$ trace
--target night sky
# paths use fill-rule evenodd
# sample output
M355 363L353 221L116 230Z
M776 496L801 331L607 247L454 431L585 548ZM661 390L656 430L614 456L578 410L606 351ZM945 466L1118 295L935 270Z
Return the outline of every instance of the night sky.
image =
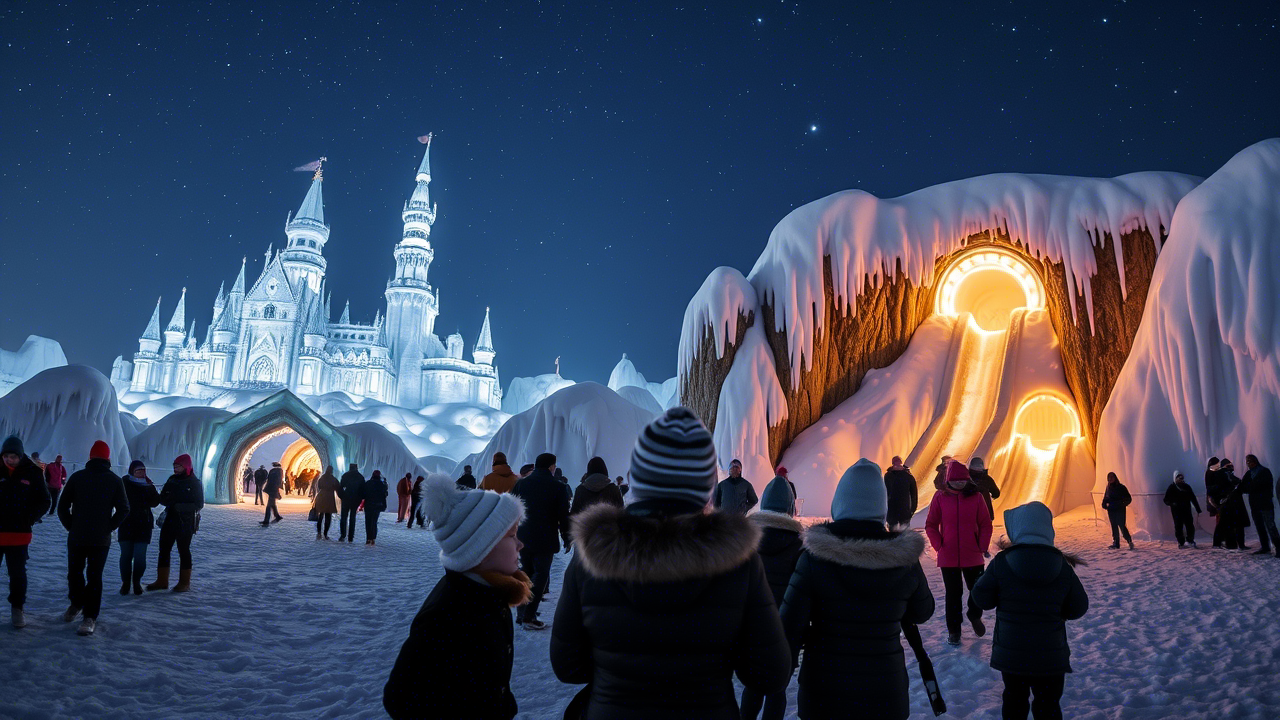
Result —
M60 340L70 360L108 371L115 355L130 356L159 295L166 321L183 286L203 340L219 282L230 284L246 254L252 283L269 244L283 245L286 212L297 210L311 178L290 169L325 154L325 215L333 231L326 250L335 317L349 297L353 319L371 323L394 267L392 254L422 148L414 137L434 131L432 196L439 204L431 279L442 295L437 334L462 331L469 353L489 304L503 387L512 377L551 372L558 354L566 378L603 381L624 351L652 381L673 376L683 308L709 271L722 264L748 271L777 221L800 204L849 187L891 197L944 181L1005 170L1107 177L1144 169L1207 175L1254 141L1280 134L1280 40L1277 3L1134 3L871 3L721 2L702 7L656 3L492 3L295 5L180 2L158 6L4 3L0 14L0 347L13 350L32 332Z

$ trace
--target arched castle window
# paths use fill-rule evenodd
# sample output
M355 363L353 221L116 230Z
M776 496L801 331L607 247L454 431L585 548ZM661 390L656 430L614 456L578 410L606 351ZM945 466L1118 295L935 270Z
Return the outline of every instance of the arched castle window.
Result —
M264 356L259 358L252 363L249 370L250 379L255 382L272 382L274 379L274 364L270 359Z
M276 315L276 309L274 305L268 305L263 308L263 317L266 319L274 319Z

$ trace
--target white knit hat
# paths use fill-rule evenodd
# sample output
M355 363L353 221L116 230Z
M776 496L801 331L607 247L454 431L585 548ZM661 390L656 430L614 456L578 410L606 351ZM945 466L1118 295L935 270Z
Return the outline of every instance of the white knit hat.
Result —
M431 473L423 484L423 500L426 516L432 523L432 530L441 550L439 559L446 570L465 571L477 566L493 549L512 527L523 520L524 508L520 499L512 495L483 490L460 490L453 479L443 474Z

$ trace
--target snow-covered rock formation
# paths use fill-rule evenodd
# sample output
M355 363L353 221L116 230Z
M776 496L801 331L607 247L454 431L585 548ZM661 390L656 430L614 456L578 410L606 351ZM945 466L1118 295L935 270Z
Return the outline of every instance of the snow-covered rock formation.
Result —
M612 475L625 475L629 465L630 453L639 434L654 416L601 384L585 382L560 390L528 410L509 419L483 450L466 458L458 464L455 478L464 464L471 464L478 478L489 472L494 452L503 451L514 468L533 462L538 454L550 451L558 456L558 464L575 486L591 457L600 456L605 460Z
M633 362L624 354L611 373L608 383L608 387L616 392L625 387L637 387L647 390L653 397L660 408L665 409L678 404L678 380L674 377L662 383L649 382L642 373L637 370Z
M0 398L15 387L47 369L66 366L67 362L64 352L57 341L31 334L17 351L0 350Z
M90 447L97 440L105 441L111 449L113 464L126 469L132 458L121 424L115 391L108 378L96 369L80 365L66 365L45 370L14 388L0 400L0 438L15 434L23 440L26 452L37 452L50 460L60 453L71 468L87 460Z
M513 378L506 392L503 396L502 411L510 415L514 415L524 412L561 389L575 385L574 381L564 378L556 373L551 373L532 377L521 377Z
M1135 495L1134 524L1162 535L1172 534L1172 524L1160 498L1177 468L1203 496L1203 470L1209 456L1229 457L1242 475L1245 454L1256 454L1265 465L1280 466L1275 453L1280 450L1280 306L1280 139L1271 139L1246 148L1184 198L1173 217L1170 233L1157 265L1137 336L1102 418L1097 451L1098 492L1109 469L1117 473Z

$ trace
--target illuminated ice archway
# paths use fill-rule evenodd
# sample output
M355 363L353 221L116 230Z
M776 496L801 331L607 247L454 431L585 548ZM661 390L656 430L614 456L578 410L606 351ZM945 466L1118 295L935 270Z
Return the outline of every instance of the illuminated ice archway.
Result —
M1083 432L1079 416L1072 404L1055 394L1047 393L1040 393L1029 398L1020 405L1015 416L1013 430L1015 436L1022 435L1027 437L1031 445L1039 451L1053 452L1061 442L1064 436L1078 437Z
M318 473L323 472L324 468L318 452L310 442L304 438L300 437L284 451L280 463L289 477L297 477L307 470L314 470Z
M971 313L977 326L987 331L1002 331L1007 329L1012 310L1019 308L1038 309L1045 307L1045 290L1038 275L1025 260L1008 250L989 247L970 251L960 256L944 273L939 283L935 309L938 313L953 316L966 312Z

